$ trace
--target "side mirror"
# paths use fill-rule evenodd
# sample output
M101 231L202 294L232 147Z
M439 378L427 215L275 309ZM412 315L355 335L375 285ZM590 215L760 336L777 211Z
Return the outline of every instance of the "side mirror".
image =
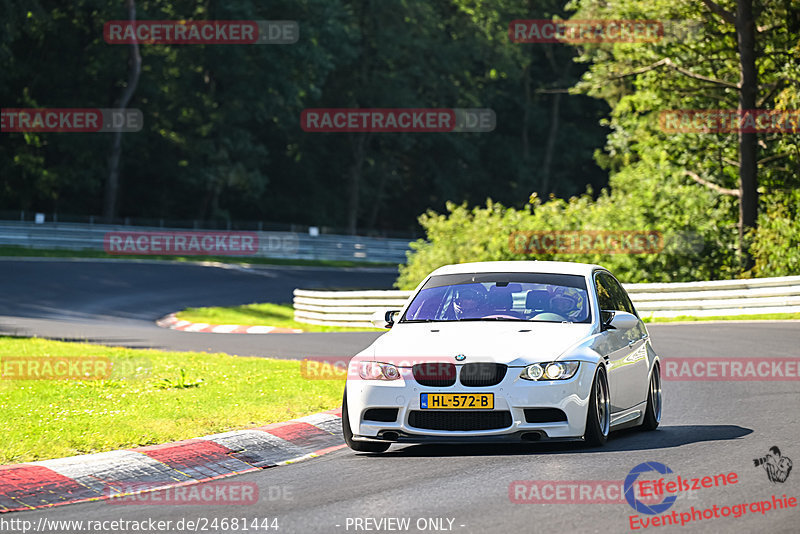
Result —
M615 312L610 310L600 310L600 315L601 331L609 330L609 326L614 316Z
M372 314L370 322L377 328L389 328L393 327L395 315L399 314L400 310L377 310Z
M601 310L601 320L602 330L616 329L623 331L634 328L639 324L639 319L634 315L627 312L621 311Z

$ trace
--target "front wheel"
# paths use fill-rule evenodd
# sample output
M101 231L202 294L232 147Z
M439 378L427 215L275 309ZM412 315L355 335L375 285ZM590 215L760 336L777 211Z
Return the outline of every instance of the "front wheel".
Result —
M596 372L592 386L584 436L585 442L591 446L603 446L607 441L610 429L610 401L608 385L604 367L599 366Z
M345 443L353 450L359 452L370 452L377 453L384 452L389 449L391 443L367 442L354 441L352 432L349 421L347 401L346 390L345 392L342 407L342 427Z
M659 426L662 408L662 397L660 373L660 367L657 362L653 368L649 384L647 403L645 411L645 416L640 428L647 431L654 430Z

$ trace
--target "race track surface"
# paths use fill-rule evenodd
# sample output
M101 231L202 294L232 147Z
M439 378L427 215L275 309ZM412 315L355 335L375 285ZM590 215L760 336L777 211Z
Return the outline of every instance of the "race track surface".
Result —
M203 265L188 263L123 260L94 260L76 261L23 259L0 261L0 335L34 335L51 338L139 348L224 352L236 355L299 358L313 354L346 355L350 352L332 352L326 339L332 336L352 346L367 346L378 335L373 333L304 334L304 350L296 346L295 334L267 334L271 340L266 344L265 335L215 334L174 331L157 327L154 322L165 315L188 307L241 305L256 302L291 303L293 289L389 289L396 276L396 270L368 268L339 269L289 266L260 266L249 269L228 265Z
M620 431L602 448L586 448L582 444L558 443L509 446L394 446L383 455L357 454L345 448L316 459L236 477L237 481L255 482L262 498L251 506L213 506L115 505L103 501L4 515L29 521L96 520L171 520L173 529L179 520L199 520L212 532L245 532L244 528L211 529L212 521L224 518L256 519L277 518L280 533L409 532L642 532L796 532L800 508L748 512L741 516L695 520L685 525L631 529L630 517L649 518L625 503L582 503L552 498L548 504L517 504L510 499L509 487L516 481L623 481L633 467L644 462L660 462L687 479L736 472L736 484L684 492L668 512L683 513L781 498L800 498L800 476L796 466L784 483L770 482L764 469L753 464L774 445L796 463L800 457L800 383L796 381L664 381L665 406L661 426L655 432ZM263 300L288 301L293 287L352 287L361 283L388 289L392 274L269 269L269 276L194 266L0 262L0 324L3 330L59 336L62 328L92 334L92 341L190 350L206 345L231 353L290 357L325 349L324 354L352 354L367 345L376 334L217 335L164 331L147 324L159 316L185 306L233 304ZM661 357L797 357L800 344L800 322L739 322L720 324L659 324L648 326L655 348ZM396 528L400 523L375 523L390 518L409 518L409 528Z

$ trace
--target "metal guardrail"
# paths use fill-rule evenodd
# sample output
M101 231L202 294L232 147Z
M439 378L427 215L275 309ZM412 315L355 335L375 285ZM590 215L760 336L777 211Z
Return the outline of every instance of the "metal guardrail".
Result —
M774 278L676 283L623 284L641 317L654 317L744 315L800 312L800 276ZM294 293L294 316L297 321L305 323L336 326L369 327L371 314L377 310L385 308L401 309L414 291L316 291L296 289Z
M256 254L242 257L256 257L286 259L327 260L391 263L405 263L410 240L406 239L351 236L324 234L313 236L307 234L292 232L258 231L258 250ZM48 222L40 224L26 222L0 221L0 246L7 245L37 248L75 250L104 250L104 236L109 232L172 232L225 233L217 230L194 230L173 228Z

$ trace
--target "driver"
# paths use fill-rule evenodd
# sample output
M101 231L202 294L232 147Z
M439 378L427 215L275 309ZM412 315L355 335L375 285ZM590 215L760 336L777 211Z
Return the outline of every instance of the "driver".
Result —
M485 302L486 298L486 294L472 287L464 287L457 289L453 304L456 319L467 318L475 318L480 315L479 311Z
M568 318L575 314L578 310L578 305L577 300L570 296L563 293L562 294L555 296L550 299L550 311L563 317Z

